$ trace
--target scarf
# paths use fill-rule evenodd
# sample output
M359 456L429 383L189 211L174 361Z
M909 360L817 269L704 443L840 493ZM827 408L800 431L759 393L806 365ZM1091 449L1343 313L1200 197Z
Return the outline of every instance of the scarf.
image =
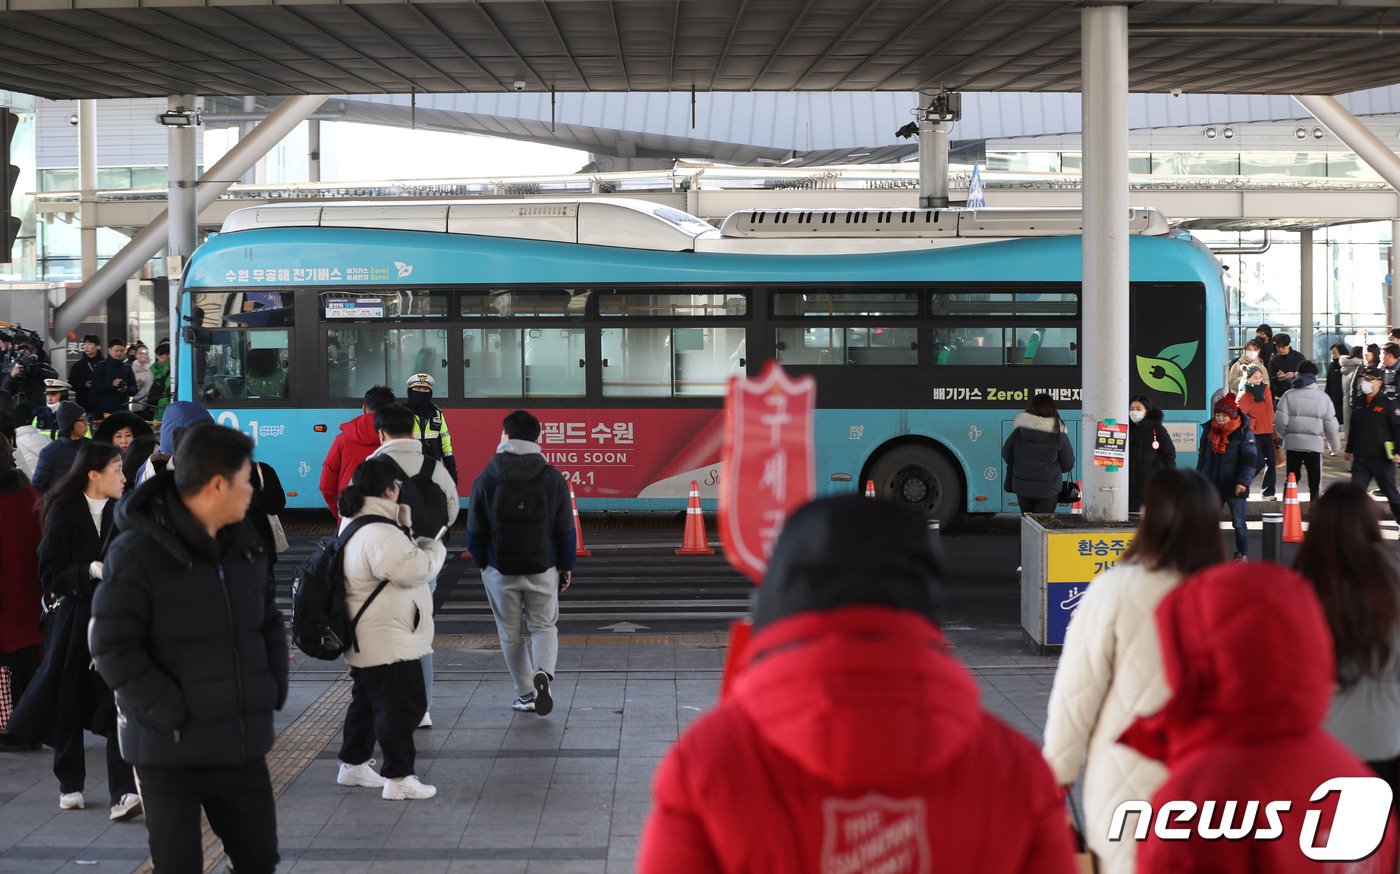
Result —
M1223 426L1213 422L1208 434L1214 454L1225 454L1231 434L1241 426L1243 419L1239 416L1232 418L1230 422Z
M1267 387L1262 383L1258 384L1246 384L1245 388L1256 402L1262 402L1264 399L1264 393Z

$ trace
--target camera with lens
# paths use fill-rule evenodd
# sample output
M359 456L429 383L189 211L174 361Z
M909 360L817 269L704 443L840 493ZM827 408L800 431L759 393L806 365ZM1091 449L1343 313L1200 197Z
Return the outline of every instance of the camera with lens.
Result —
M27 379L40 362L36 353L25 351L17 355L14 360L14 367L19 369L15 376L16 379Z

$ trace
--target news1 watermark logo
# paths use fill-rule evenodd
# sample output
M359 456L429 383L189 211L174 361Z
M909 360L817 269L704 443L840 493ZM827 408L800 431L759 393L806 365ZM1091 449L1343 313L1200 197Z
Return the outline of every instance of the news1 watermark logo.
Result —
M1124 801L1115 809L1107 835L1109 841L1122 841L1129 813L1139 814L1131 838L1141 841L1147 838L1149 829L1156 838L1164 841L1207 840L1244 840L1275 841L1286 837L1282 816L1292 810L1292 801L1205 801L1198 805L1190 800L1167 801L1154 811L1150 801ZM1319 835L1323 812L1315 808L1305 809L1298 841L1302 854L1313 861L1358 861L1368 858L1378 849L1384 839L1392 807L1392 789L1384 780L1376 777L1335 777L1320 784L1309 799L1313 806L1335 793L1339 797L1329 830Z

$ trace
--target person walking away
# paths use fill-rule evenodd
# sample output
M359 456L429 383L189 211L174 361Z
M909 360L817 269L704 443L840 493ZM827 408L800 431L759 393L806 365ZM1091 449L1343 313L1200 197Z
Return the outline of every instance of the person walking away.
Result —
M1214 404L1212 420L1202 425L1203 435L1196 468L1216 487L1220 499L1230 508L1235 536L1235 559L1247 558L1248 552L1248 532L1246 524L1246 509L1249 486L1259 462L1256 443L1250 434L1233 395L1227 392Z
M1317 364L1305 360L1299 367L1300 376L1295 380L1294 385L1279 401L1275 420L1278 431L1282 436L1286 457L1287 473L1301 480L1302 470L1306 467L1310 502L1316 501L1320 494L1321 460L1324 449L1333 455L1340 444L1339 429L1332 400L1317 382Z
M406 405L395 403L385 407L375 414L375 426L382 445L369 457L374 458L385 457L397 464L406 483L401 500L412 508L415 536L436 538L440 528L450 528L460 512L460 500L455 483L449 475L445 465L427 454L424 444L414 436L417 416ZM426 706L417 727L431 728L433 660L432 641L429 637L429 649L422 659ZM430 593L429 614L433 613L431 596L436 590L439 581L435 575L428 583Z
M169 405L160 424L159 445L140 469L137 478L138 487L147 479L167 469L175 455L181 438L198 424L215 421L207 409L197 403L180 400Z
M1116 566L1096 578L1083 595L1069 625L1050 695L1043 752L1059 784L1069 789L1083 772L1084 828L1088 846L1098 857L1104 874L1132 874L1137 844L1107 839L1115 809L1124 801L1150 798L1167 776L1164 766L1116 742L1136 718L1157 712L1171 696L1163 671L1154 613L1161 599L1187 576L1224 560L1218 520L1219 499L1214 486L1195 471L1167 469L1154 474L1147 484L1147 497L1134 539Z
M567 486L559 471L545 462L537 441L542 430L539 420L527 411L517 410L504 417L501 445L472 486L467 528L469 551L481 572L506 664L518 694L511 707L518 711L548 715L554 707L550 684L554 681L558 654L558 596L569 588L576 559L576 535ZM522 633L522 624L530 631L530 645L527 650Z
M1275 352L1269 359L1267 367L1270 374L1270 386L1275 399L1281 397L1284 392L1291 388L1292 382L1298 375L1297 368L1305 358L1300 351L1291 348L1291 337L1286 334L1277 334L1273 339Z
M433 403L434 378L428 373L417 373L410 377L407 384L407 404L414 414L414 437L422 442L425 455L440 460L445 466L453 483L459 482L459 474L452 446L451 436L441 409Z
M288 688L288 635L276 603L271 568L265 549L245 519L252 496L251 467L252 441L244 434L209 422L190 429L181 439L172 469L151 477L120 503L115 520L120 533L109 548L104 579L95 596L89 636L97 669L114 692L123 718L118 725L122 756L135 767L144 804L151 858L156 871L202 871L201 808L235 871L244 874L274 872L279 859L274 799L265 757L274 740L273 712L284 705Z
M60 404L55 414L59 437L55 439L40 452L33 477L33 485L41 495L70 470L81 446L87 441L88 418L82 407L75 403L65 401Z
M53 771L60 787L60 810L84 809L85 767L84 730L105 736L110 821L125 821L141 814L142 804L131 767L121 756L117 735L118 720L111 690L93 670L87 634L95 591L102 587L103 557L113 530L115 504L124 486L120 454L112 445L83 442L73 466L44 497L43 538L38 551L39 574L54 615L43 665L11 718L10 733L54 746Z
M121 410L127 410L130 399L140 391L134 372L125 359L125 342L119 338L112 338L108 347L108 357L93 367L92 376L92 402L97 416L103 416Z
M1013 421L1013 431L1002 447L1002 457L1007 465L1007 481L1016 495L1021 514L1054 512L1064 476L1072 470L1075 463L1075 453L1066 433L1066 427L1050 394L1040 393L1033 396L1026 411L1017 414Z
M1158 470L1176 468L1176 450L1170 435L1164 425L1162 412L1153 406L1147 395L1139 395L1132 398L1129 411L1129 513L1136 513L1140 509L1146 481Z
M1397 375L1400 371L1400 345L1392 342L1382 347L1381 353L1382 391L1391 400L1397 400L1397 393L1400 393L1400 383L1397 379Z
M1262 471L1261 498L1273 500L1276 496L1276 480L1275 399L1265 377L1264 368L1257 366L1246 368L1244 385L1236 395L1237 404L1240 412L1245 415L1258 450L1258 469Z
M126 480L125 491L130 492L136 487L139 473L158 445L154 430L139 414L127 411L119 411L106 416L93 432L92 439L97 442L113 445L122 453L122 467Z
M1225 386L1231 391L1237 393L1243 391L1246 367L1259 366L1262 371L1263 366L1260 355L1261 346L1259 340L1249 340L1244 346L1239 357L1228 366L1226 375Z
M1382 394L1382 375L1377 368L1364 368L1359 375L1361 394L1360 403L1353 407L1352 426L1349 431L1345 448L1345 460L1351 463L1351 481L1364 489L1374 480L1377 486L1389 503L1393 517L1400 523L1400 492L1396 489L1395 464L1400 462L1400 411L1395 402Z
M254 459L251 478L254 491L250 504L248 519L268 554L270 563L275 565L277 561L277 540L273 531L274 519L280 528L280 519L275 519L286 507L286 493L275 470L272 466Z
M321 494L333 516L337 513L338 497L348 483L359 463L369 457L380 445L374 426L374 415L382 408L396 401L391 389L383 386L374 386L365 393L360 415L340 425L340 433L334 439L323 464L319 484Z
M171 402L169 381L170 371L170 348L168 342L157 343L155 350L155 362L150 365L152 384L147 393L148 404L153 407L153 417L155 421L163 421L165 411Z
M131 410L145 419L149 419L154 411L153 401L150 395L155 379L151 371L152 360L149 349L143 344L137 344L134 357L130 363L137 385L137 392L131 402Z
M380 455L360 463L340 498L340 535L347 538L342 551L347 617L361 616L352 633L353 645L344 653L352 676L352 698L345 717L337 783L380 789L385 800L418 800L434 797L437 788L422 783L416 775L414 731L427 708L421 658L431 650L434 626L428 581L439 575L447 553L441 540L412 536L409 530L412 521L408 506L399 504L403 473L390 457ZM383 768L376 774L371 757L376 739L384 754Z
M1258 344L1260 352L1259 361L1267 370L1270 364L1272 356L1277 351L1272 330L1269 324L1261 324L1256 329L1255 340Z
M1400 805L1400 564L1383 540L1373 501L1364 489L1349 483L1335 483L1317 501L1310 528L1294 562L1294 568L1312 583L1326 615L1334 644L1336 688L1325 724L1326 730L1391 785L1395 804Z
M1363 864L1324 865L1305 856L1305 818L1314 819L1312 798L1318 787L1332 778L1375 776L1360 760L1324 730L1336 674L1326 614L1308 582L1292 570L1269 564L1244 566L1227 564L1200 571L1169 591L1155 613L1166 683L1174 692L1160 711L1133 723L1120 742L1167 765L1168 777L1151 800L1156 811L1169 802L1203 805L1228 799L1261 812L1255 821L1261 828L1240 839L1220 840L1192 828L1182 830L1182 839L1164 840L1151 828L1138 848L1138 874L1172 874L1209 871L1236 874L1302 874L1332 867L1382 872L1396 870L1396 822L1390 816L1379 848ZM1289 807L1275 812L1285 840L1261 836L1265 804L1284 801ZM1326 843L1325 832L1317 835L1313 845Z
M942 597L940 560L929 543L922 515L895 502L848 495L820 499L797 509L782 529L756 597L752 638L725 699L687 728L656 769L650 813L642 831L637 868L639 873L756 872L771 874L872 871L940 872L1074 872L1066 814L1048 768L1031 743L981 706L977 682L957 658L933 618Z
M41 629L41 603L44 594L40 579L37 555L42 535L39 498L26 476L16 465L14 454L7 439L0 437L0 517L6 521L0 528L0 666L8 670L12 702L19 702L35 676L40 660L45 637ZM33 749L32 742L5 737L6 725L0 722L0 750Z
M1357 375L1363 365L1363 350L1359 347L1353 347L1348 356L1343 356L1340 360L1343 384L1342 389L1342 404L1337 416L1344 433L1349 432L1351 411L1359 392L1357 384Z

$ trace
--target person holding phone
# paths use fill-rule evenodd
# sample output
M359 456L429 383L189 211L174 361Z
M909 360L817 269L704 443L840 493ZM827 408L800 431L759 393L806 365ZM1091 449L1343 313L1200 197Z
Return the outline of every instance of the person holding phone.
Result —
M93 412L99 417L121 410L126 410L130 401L140 390L134 371L125 358L126 344L121 338L111 338L108 348L108 357L100 362L93 368L92 381Z

